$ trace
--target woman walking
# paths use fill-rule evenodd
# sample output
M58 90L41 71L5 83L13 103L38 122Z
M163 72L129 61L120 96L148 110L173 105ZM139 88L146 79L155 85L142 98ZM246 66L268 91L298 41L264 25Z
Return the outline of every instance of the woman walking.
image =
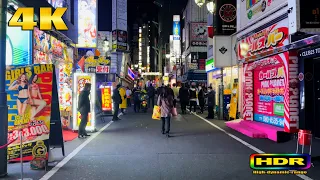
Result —
M162 134L166 134L167 137L170 137L169 133L170 131L170 127L171 113L174 105L173 104L173 97L169 92L169 88L163 88L162 87L161 92L158 98L157 105L160 106L161 110L162 129ZM167 128L165 130L165 124Z

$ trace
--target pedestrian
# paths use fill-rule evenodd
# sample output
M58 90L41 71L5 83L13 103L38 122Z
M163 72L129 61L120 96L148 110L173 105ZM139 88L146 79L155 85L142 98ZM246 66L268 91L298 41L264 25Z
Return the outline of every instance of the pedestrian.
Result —
M204 90L201 85L198 87L198 99L200 108L200 112L202 115L204 111L205 101L205 95Z
M186 114L186 107L189 103L189 92L188 88L186 88L184 84L183 84L181 88L179 90L179 96L181 107L182 114Z
M135 90L133 95L134 101L134 112L136 113L140 111L140 97L141 91L139 85Z
M170 87L170 85L168 85L168 87L165 89L168 91L168 95L172 96L173 98L173 104L175 108L176 106L176 102L178 101L176 101L173 89Z
M127 106L130 107L131 107L131 98L132 92L128 86L126 90L127 102Z
M166 134L168 138L169 136L170 138L169 132L170 134L170 126L171 114L173 107L173 97L169 92L169 88L162 88L162 89L157 101L157 105L160 106L161 111L162 129L162 134ZM166 129L165 127L166 125Z
M216 95L214 90L213 90L211 86L209 87L208 88L208 94L206 96L208 100L208 116L205 118L209 119L213 119L214 118L214 114L215 100Z
M155 89L152 84L151 82L150 84L147 91L148 99L148 105L150 109L150 107L153 108L154 106L155 91Z
M78 102L78 111L79 111L81 115L81 119L78 132L78 138L82 138L90 135L87 134L86 129L85 131L88 121L88 115L90 111L90 101L89 97L90 95L91 85L90 83L86 83L84 87L84 88L79 95Z
M197 90L195 84L192 84L190 89L189 90L189 95L190 107L191 108L189 109L191 114L193 112L196 113L197 105ZM193 109L195 111L192 111L192 107Z
M113 94L112 99L113 100L114 112L112 121L117 121L122 119L118 118L119 105L122 104L122 99L120 95L119 89L121 86L119 83L116 88L113 90Z
M122 102L119 106L121 112L120 113L118 116L118 118L126 113L125 112L125 111L127 107L127 102L126 89L124 87L120 87L119 90L119 91L121 98Z

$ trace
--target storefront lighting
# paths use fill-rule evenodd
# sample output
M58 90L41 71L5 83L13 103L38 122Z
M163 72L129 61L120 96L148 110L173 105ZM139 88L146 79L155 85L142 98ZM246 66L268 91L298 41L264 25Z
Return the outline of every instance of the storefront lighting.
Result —
M137 68L140 66L137 64L135 64L134 67Z
M142 63L140 61L139 64L140 68L142 65Z
M205 0L195 0L195 2L200 8L205 4Z
M169 59L171 57L170 54L166 54L166 58Z
M207 10L212 14L215 12L215 8L216 4L212 1L214 0L209 0L209 2L205 5L207 6Z
M140 26L139 29L139 33L142 33L142 30Z

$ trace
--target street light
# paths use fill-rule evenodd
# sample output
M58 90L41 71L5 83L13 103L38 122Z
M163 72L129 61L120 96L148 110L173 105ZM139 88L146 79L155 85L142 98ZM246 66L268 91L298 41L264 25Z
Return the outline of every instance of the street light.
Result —
M172 56L170 54L166 54L166 58L168 59Z
M212 1L214 0L209 0L209 2L207 2L206 7L207 5L207 9L212 15L215 11L215 8L216 4Z
M200 8L205 4L205 0L195 0L195 2Z

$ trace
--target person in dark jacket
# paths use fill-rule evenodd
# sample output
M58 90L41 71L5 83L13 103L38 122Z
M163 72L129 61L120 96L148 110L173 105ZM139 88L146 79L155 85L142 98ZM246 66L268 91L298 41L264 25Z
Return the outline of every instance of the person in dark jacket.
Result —
M153 108L155 104L154 103L155 93L155 89L152 84L151 82L150 84L147 91L148 99L148 106L152 108Z
M205 103L205 93L203 87L200 85L198 88L198 92L199 90L198 94L198 98L200 109L200 113L203 114Z
M91 84L90 83L86 83L84 87L84 88L79 95L78 102L78 111L79 111L81 115L81 119L78 132L78 138L82 138L86 136L91 136L87 134L86 129L85 131L88 121L88 115L90 111L90 101L89 97L91 88Z
M216 95L214 90L213 92L211 85L209 88L208 86L208 94L206 96L208 99L208 116L205 118L209 119L213 119L214 117L214 111L215 103L215 99Z
M168 95L172 96L173 98L173 104L175 108L176 106L176 102L177 102L175 98L174 99L175 95L174 97L174 92L170 85L168 85L166 89L168 91Z
M120 120L122 119L118 118L119 105L122 104L122 99L120 94L119 89L121 86L119 83L116 88L113 90L113 94L112 98L113 100L114 112L112 121L115 121Z
M186 88L184 84L183 84L181 88L179 90L179 96L181 107L182 114L186 114L186 107L189 103L189 92L188 88Z
M192 109L192 107L194 111L193 112L196 113L197 105L197 90L195 85L193 84L189 90L189 95L190 107L189 111L190 109L190 113L192 113Z
M134 99L134 110L136 113L139 112L140 108L140 97L141 91L139 87L138 86L135 90L133 95Z

